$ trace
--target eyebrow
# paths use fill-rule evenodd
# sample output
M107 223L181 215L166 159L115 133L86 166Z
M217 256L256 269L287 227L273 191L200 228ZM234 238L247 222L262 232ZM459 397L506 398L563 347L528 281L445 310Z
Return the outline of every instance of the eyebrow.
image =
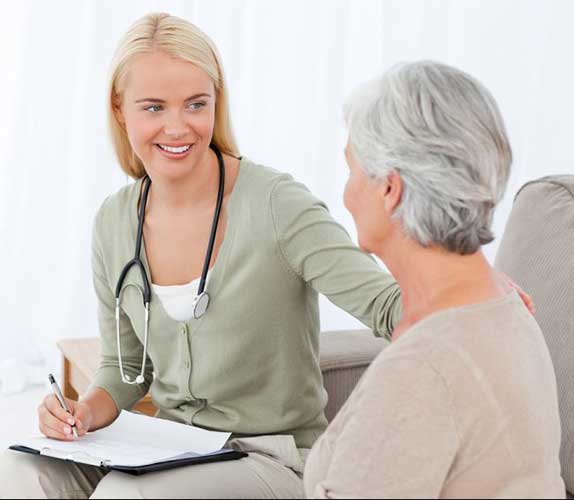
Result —
M145 102L156 103L160 103L162 104L166 102L164 100L156 98L142 98L144 99L139 99L133 102L137 103L135 104ZM211 97L211 95L207 93L199 93L201 94L196 94L185 99L185 101L188 101L197 99L201 97Z

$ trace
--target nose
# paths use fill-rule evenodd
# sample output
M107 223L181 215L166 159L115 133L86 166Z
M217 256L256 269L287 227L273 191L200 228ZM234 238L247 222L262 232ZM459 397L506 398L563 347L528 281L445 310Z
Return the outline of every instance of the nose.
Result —
M164 130L164 134L168 137L175 139L178 139L185 136L186 135L186 131L173 128L165 128Z
M164 134L169 137L174 139L178 139L188 134L190 129L188 125L183 118L179 113L175 113L164 126Z

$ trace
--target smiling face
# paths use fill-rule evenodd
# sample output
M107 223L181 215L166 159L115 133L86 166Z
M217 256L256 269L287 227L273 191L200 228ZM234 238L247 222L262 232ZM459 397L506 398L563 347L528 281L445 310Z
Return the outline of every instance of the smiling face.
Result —
M216 93L213 83L208 74L197 66L181 59L175 58L163 52L157 51L152 53L139 56L131 63L122 93L120 106L116 111L119 120L125 127L132 149L145 165L146 171L152 179L157 176L171 180L181 179L190 173L197 164L202 161L208 150L214 130Z

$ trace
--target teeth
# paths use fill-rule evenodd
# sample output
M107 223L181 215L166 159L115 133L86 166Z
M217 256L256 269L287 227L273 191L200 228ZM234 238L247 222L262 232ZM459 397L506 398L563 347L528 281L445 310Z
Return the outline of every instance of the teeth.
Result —
M176 154L185 152L189 150L191 146L192 145L188 145L179 147L171 147L166 145L158 144L159 147L164 150L171 153L176 153Z

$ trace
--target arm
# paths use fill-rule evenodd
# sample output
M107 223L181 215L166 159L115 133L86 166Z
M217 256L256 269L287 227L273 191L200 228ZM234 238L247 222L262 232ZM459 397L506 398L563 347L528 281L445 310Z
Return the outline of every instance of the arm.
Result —
M54 395L47 395L38 408L39 428L43 434L54 439L65 440L73 439L71 425L76 425L79 437L88 432L108 426L117 418L121 409L130 407L147 393L153 374L151 362L146 363L145 383L140 386L127 385L121 381L116 346L115 303L115 295L106 277L103 255L99 239L100 212L96 218L93 231L92 252L93 281L98 301L98 316L101 336L102 358L95 379L85 395L78 402L67 399L67 403L72 413L73 417L65 412ZM124 354L124 369L129 376L138 375L140 371L143 347L132 328L129 319L122 313L120 317L120 332Z
M82 397L78 403L78 408L74 413L81 422L83 415L89 415L91 420L82 422L86 426L85 431L94 431L106 427L115 421L119 414L118 408L109 393L98 387L91 387L86 394ZM82 409L82 405L88 408Z
M92 241L92 258L93 280L95 290L98 301L98 317L102 351L100 364L95 378L88 392L81 400L94 410L93 427L98 428L103 427L113 422L122 409L128 409L146 394L153 378L153 367L149 357L146 363L145 383L140 385L131 385L123 383L120 376L119 361L117 351L115 309L115 283L109 283L106 273L101 242L100 212L95 220ZM134 331L128 317L121 310L120 315L120 337L122 344L123 363L125 374L133 378L140 374L143 351L143 346Z
M392 276L381 269L374 259L360 250L353 242L343 227L334 221L325 205L314 197L303 185L294 181L289 176L285 176L274 186L270 201L276 239L283 261L288 268L317 291L325 295L329 300L355 317L373 330L376 335L390 337L401 313L400 289Z
M451 403L446 386L441 376L425 363L415 359L403 357L386 359L370 372L349 405L344 410L346 419L331 448L333 450L325 478L315 485L313 495L318 498L439 498L459 445L459 440L451 410Z

